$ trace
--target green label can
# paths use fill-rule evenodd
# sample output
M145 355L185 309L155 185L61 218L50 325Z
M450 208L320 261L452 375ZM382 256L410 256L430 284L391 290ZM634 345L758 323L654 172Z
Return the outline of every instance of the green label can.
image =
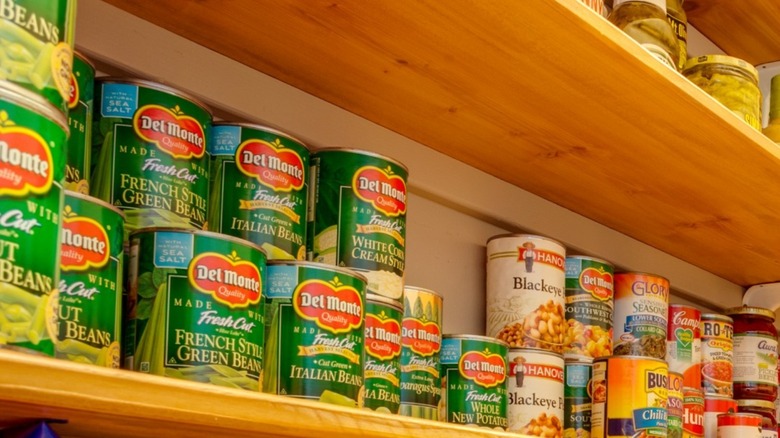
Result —
M564 403L563 436L572 437L589 437L591 432L592 392L592 377L593 359L585 356L571 356L565 358L564 383Z
M76 0L3 0L0 4L0 37L3 42L0 52L0 77L15 83L43 97L65 115L67 109L74 42L77 4Z
M70 130L70 136L68 140L65 180L65 189L89 195L90 162L92 143L91 144L95 69L91 62L78 52L74 52L73 63L73 70L70 82L68 102L68 123Z
M288 135L263 126L237 123L215 123L212 128L209 149L212 159L212 183L209 214L209 228L214 231L242 238L260 245L267 253L269 260L306 260L306 219L308 192L309 152L303 143Z
M363 383L364 349L365 278L347 269L309 262L291 261L270 261L268 268L268 281L266 304L267 327L266 364L263 392L309 399L350 407L363 407L365 390Z
M0 346L36 351L53 356L57 330L57 291L60 275L60 251L61 213L63 198L62 182L64 175L67 128L65 116L39 97L13 84L0 81Z
M585 256L568 256L565 262L565 293L566 299L565 314L567 322L566 332L564 338L564 354L571 355L581 355L592 358L612 355L612 339L613 335L612 318L614 303L614 269L612 265L603 260Z
M438 420L442 389L440 366L440 356L442 337L442 329L443 297L432 290L409 286L404 287L404 311L402 325L401 379L401 404L400 411L402 415L433 420Z
M393 300L385 297L368 293L366 302L365 325L365 359L364 370L365 388L364 407L380 412L397 414L400 406L400 372L401 336L401 321L403 310L401 306Z
M124 215L121 211L99 200L77 193L67 191L65 198L65 205L62 215L61 276L59 291L59 330L56 357L72 361L113 368L120 368L120 342L122 319L122 296L124 255L123 244Z
M134 347L134 355L129 362L137 371L223 386L258 391L262 383L264 325L263 298L266 259L263 250L249 242L215 233L167 228L140 230L131 235L129 273L130 294L136 301L130 316L135 318L137 343Z
M406 239L407 188L406 183L408 172L405 166L394 160L371 152L343 149L327 149L315 152L312 156L311 176L314 193L309 210L309 244L312 260L328 264L349 267L366 276L368 280L368 291L393 299L400 302L403 293Z
M178 228L203 229L206 223L209 183L209 159L207 144L211 122L211 114L203 105L165 86L145 81L101 78L97 81L92 143L100 148L98 163L91 184L91 194L121 209L127 214L126 235L137 229L161 226Z
M439 416L447 422L504 430L508 428L507 365L508 344L497 339L480 336L466 335L444 335L441 354L442 383L443 387L442 406Z

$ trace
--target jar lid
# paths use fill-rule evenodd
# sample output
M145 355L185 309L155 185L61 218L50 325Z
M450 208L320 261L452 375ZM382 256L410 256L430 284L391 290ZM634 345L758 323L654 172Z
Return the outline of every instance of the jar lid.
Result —
M741 306L727 309L723 312L727 315L756 315L765 317L770 318L774 321L775 317L775 313L770 310L765 308L745 306Z
M701 322L714 321L719 321L729 323L733 323L733 319L725 315L713 313L705 313L701 315Z
M613 11L618 6L623 3L630 2L628 1L635 2L639 2L651 4L656 6L661 9L666 13L667 11L667 7L666 0L613 0Z
M697 66L713 64L717 64L734 67L744 70L746 72L757 82L759 78L757 69L749 63L741 59L725 55L703 55L698 57L692 58L687 61L683 71L684 72Z
M755 407L765 409L771 409L774 413L775 407L773 402L765 400L747 399L736 400L738 407Z

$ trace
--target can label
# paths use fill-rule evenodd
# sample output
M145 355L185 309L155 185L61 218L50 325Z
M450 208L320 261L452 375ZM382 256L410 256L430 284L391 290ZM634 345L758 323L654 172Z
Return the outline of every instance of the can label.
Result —
M736 413L738 407L737 402L733 399L720 396L713 396L705 394L704 399L704 436L707 438L717 438L718 422L718 415L724 413Z
M402 297L406 254L407 170L395 162L376 155L343 150L322 150L312 155L311 175L315 192L309 212L311 259L317 262L348 267L366 276L368 280L367 290L400 302Z
M624 355L647 356L661 359L665 359L666 349L669 291L669 282L664 278L649 274L627 273L615 274L615 303L613 344L615 355Z
M528 349L510 349L508 356L509 370L508 393L509 414L508 419L508 431L535 436L562 436L563 431L564 401L564 361L561 355L542 350Z
M762 431L762 416L755 414L733 413L727 414L719 415L717 419L717 438L760 438Z
M564 335L568 328L564 309L565 301L564 290L565 248L556 242L542 237L527 235L493 237L487 244L487 334L507 342L512 348L519 347L541 348L562 354Z
M679 305L670 305L668 315L666 358L670 371L682 373L684 377L684 387L701 388L701 333L700 329L701 315L699 310L689 306Z
M270 260L304 260L306 256L305 240L308 188L309 152L304 145L285 135L256 127L238 125L220 124L212 128L209 146L212 158L213 181L211 191L209 218L210 229L254 242L265 250Z
M93 67L79 55L75 54L73 60L73 69L70 83L68 101L68 123L70 131L67 148L67 157L65 177L65 189L84 194L89 194L92 125L94 89L94 79L95 73Z
M701 322L702 344L702 387L705 395L719 395L729 397L733 396L732 382L733 378L733 324L729 321L703 317Z
M667 407L668 438L679 438L683 437L683 419L685 411L684 407L683 376L681 373L669 371Z
M386 413L398 413L400 405L400 368L401 338L401 323L402 313L400 308L378 301L369 298L366 303L365 330L365 349L366 353L364 369L365 390L364 407Z
M683 420L683 438L695 438L704 436L704 400L702 391L694 388L685 388L683 402L684 411Z
M777 386L777 349L778 343L776 338L767 334L751 332L752 333L734 333L733 365L733 382L738 383L756 385L770 385Z
M686 21L681 20L671 15L667 14L667 19L672 28L677 36L679 56L678 71L682 71L688 58L687 53L687 25Z
M566 280L566 317L568 326L564 339L564 354L582 355L594 358L612 355L612 320L614 293L613 267L605 262L585 257L566 257L566 269L565 274Z
M572 361L567 358L565 362L564 403L563 436L572 437L582 437L589 436L591 429L592 395L592 363L587 359Z
M76 196L66 194L65 205L62 215L61 280L59 284L59 335L55 353L58 358L112 368L120 368L120 343L122 319L122 298L124 253L123 246L123 217L119 212L107 206Z

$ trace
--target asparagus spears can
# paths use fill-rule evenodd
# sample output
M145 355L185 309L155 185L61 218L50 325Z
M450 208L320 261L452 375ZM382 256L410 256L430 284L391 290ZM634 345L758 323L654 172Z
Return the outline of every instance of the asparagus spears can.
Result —
M308 192L309 151L302 142L286 134L263 126L239 123L215 123L212 128L209 146L212 159L212 182L208 226L214 231L231 235L255 242L265 250L270 260L304 260L306 256L306 219Z
M364 402L364 407L384 413L398 413L400 405L400 365L401 343L401 321L403 309L398 303L388 298L373 294L368 294L366 301L365 326L365 350L366 354L364 368L365 393Z
M64 176L66 139L68 131L65 116L42 98L8 82L0 81L0 347L13 348L53 355L57 328L57 291L60 275L60 215L63 199L62 181Z
M92 122L95 69L91 62L78 52L74 52L73 65L73 70L70 82L68 102L68 123L70 130L70 136L68 140L65 180L65 188L74 191L85 194L89 194L89 180L90 170Z
M99 200L74 192L67 191L62 216L61 268L58 342L56 346L56 357L71 361L113 368L120 368L122 309L123 264L124 260L123 239L124 215L120 210Z
M137 342L133 349L135 355L125 362L137 371L223 386L258 391L262 384L264 320L263 303L266 258L264 252L254 244L240 239L208 232L167 228L154 228L135 231L130 238L129 280L131 309L129 317L134 318Z

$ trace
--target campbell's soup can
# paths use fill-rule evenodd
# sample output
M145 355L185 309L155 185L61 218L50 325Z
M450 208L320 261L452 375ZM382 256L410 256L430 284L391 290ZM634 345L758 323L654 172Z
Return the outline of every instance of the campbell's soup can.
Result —
M564 360L562 355L539 349L510 349L508 355L509 374L508 387L508 431L533 436L561 436L563 432L564 400Z
M728 397L733 397L733 319L727 316L718 314L702 314L701 319L702 353L702 365L701 369L702 379L702 389L706 395L716 395Z
M559 243L549 238L531 235L501 235L490 238L487 243L486 304L486 334L507 342L511 348L540 348L561 354L563 350L563 341L568 325L565 319L565 248Z
M704 399L702 391L697 388L686 388L683 389L683 406L684 410L683 421L683 438L699 438L704 436Z
M705 438L717 438L718 420L718 415L725 413L733 413L737 412L737 401L731 398L717 395L711 395L705 394L704 399L704 434Z
M395 301L385 297L373 294L367 294L364 325L365 329L365 344L364 377L365 394L363 400L363 407L380 412L397 414L400 406L400 357L402 345L401 334L401 327L403 308Z
M667 435L670 438L681 438L683 435L684 398L683 387L683 375L678 372L669 371L667 409L668 430Z
M761 424L763 419L759 414L739 413L718 414L717 421L717 438L760 438L762 430Z
M570 256L566 258L565 273L565 289L566 303L565 312L567 323L567 328L564 338L564 354L582 355L593 358L612 355L612 324L614 297L614 283L613 266L604 260L583 256Z
M668 307L670 288L669 281L662 277L652 274L629 272L615 274L615 300L613 346L614 355L646 356L661 359L665 359L667 333Z
M563 436L570 437L582 437L591 436L592 386L593 358L581 356L565 356L564 383L564 401Z
M701 333L700 329L701 317L701 311L690 306L675 304L669 305L666 350L666 358L670 371L680 372L684 375L684 387L701 388Z
M656 358L632 356L613 356L595 359L593 367L593 385L592 426L591 438L619 437L624 438L644 436L649 437L653 436L666 437L667 431L668 367L665 361Z

